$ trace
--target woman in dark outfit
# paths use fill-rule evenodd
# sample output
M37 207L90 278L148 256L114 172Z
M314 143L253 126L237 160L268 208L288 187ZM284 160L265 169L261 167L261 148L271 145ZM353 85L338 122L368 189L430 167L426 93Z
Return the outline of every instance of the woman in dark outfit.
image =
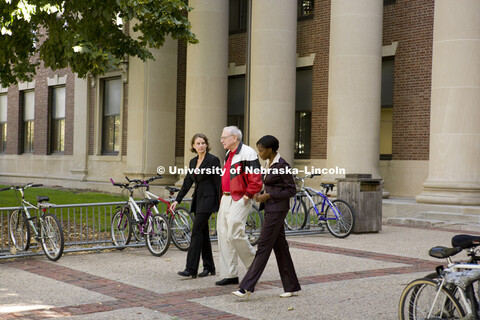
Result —
M177 196L175 201L170 205L173 211L190 189L194 182L195 186L191 207L191 211L195 213L192 234L192 239L190 247L188 251L185 271L177 272L180 276L196 278L200 259L200 255L202 255L204 271L197 275L203 277L210 275L215 275L215 267L210 240L208 221L212 213L218 211L219 206L221 177L220 176L220 162L217 157L209 153L210 147L206 136L198 133L194 135L191 141L192 148L191 151L198 154L189 163L189 171L184 180L182 187Z
M255 197L257 201L261 202L265 210L265 219L259 239L257 251L253 262L239 286L240 290L231 293L239 297L248 299L249 295L254 292L254 288L265 268L272 250L274 251L283 287L285 292L279 297L291 297L301 290L291 257L285 235L284 224L284 220L290 207L289 200L296 192L296 188L292 174L288 171L289 165L280 155L277 151L279 147L279 143L277 139L269 134L261 138L257 143L257 147L259 155L263 160L268 160L267 172L263 177L265 189L263 193Z

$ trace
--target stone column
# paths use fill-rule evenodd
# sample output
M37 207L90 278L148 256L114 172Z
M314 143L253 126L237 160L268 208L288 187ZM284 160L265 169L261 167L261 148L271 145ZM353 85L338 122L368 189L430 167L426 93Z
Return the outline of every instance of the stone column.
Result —
M480 205L480 48L480 21L477 15L480 11L480 2L476 0L463 0L460 5L456 1L437 0L435 4L434 23L431 108L429 170L429 176L424 184L422 193L416 197L417 202L463 205Z
M194 8L189 14L189 20L192 25L192 31L200 42L194 45L188 44L187 52L186 89L185 124L185 166L193 155L190 150L192 136L196 133L204 133L209 139L209 143L212 148L211 153L223 160L225 152L220 142L220 138L223 128L227 123L228 70L228 34L229 2L224 0L190 0L189 5Z
M177 64L177 41L167 37L162 48L152 51L156 61L150 60L144 62L137 58L130 58L128 70L128 124L127 163L125 174L132 176L139 175L153 176L157 174L157 167L162 166L166 168L162 183L174 183L173 178L168 175L168 166L175 166L175 142L176 106Z
M77 74L74 74L74 119L73 142L74 140L73 149L73 158L72 165L70 170L76 179L83 181L88 173L88 121L89 123L88 110L89 84L88 78L84 79L79 78Z
M327 168L345 168L346 173L357 173L372 174L372 178L379 178L379 153L381 101L382 32L383 1L378 0L332 0L331 13L328 104ZM343 176L339 175L331 175L324 178L330 180Z
M293 166L294 145L295 113L296 50L297 26L297 1L285 0L263 0L261 1L252 1L251 50L251 75L250 98L250 138L249 145L256 150L255 144L258 139L267 134L274 135L280 142L279 153Z

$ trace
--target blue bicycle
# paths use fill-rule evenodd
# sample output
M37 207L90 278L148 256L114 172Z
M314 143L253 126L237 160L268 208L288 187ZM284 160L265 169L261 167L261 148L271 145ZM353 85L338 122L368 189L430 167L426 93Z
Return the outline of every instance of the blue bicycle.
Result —
M334 184L321 184L325 191L324 193L318 191L312 188L305 186L305 179L313 177L315 175L307 175L303 178L297 177L294 179L300 182L299 190L295 196L291 198L291 209L288 213L285 219L285 224L288 230L297 230L311 227L308 223L315 212L316 221L321 228L327 228L332 235L339 238L344 238L351 234L355 221L353 209L346 201L339 199L331 201L327 192L333 190ZM310 204L307 209L306 201Z

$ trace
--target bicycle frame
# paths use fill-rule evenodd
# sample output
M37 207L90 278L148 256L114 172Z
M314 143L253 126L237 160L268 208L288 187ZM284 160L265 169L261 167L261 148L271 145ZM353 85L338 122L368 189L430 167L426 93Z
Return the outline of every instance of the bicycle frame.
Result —
M44 213L46 212L46 207L44 207L40 209L41 205L36 206L32 204L24 198L24 191L22 188L18 189L15 188L15 192L16 191L20 192L21 196L21 204L25 213L27 219L25 220L29 221L30 226L32 229L36 237L40 236L39 235L39 232L33 222L34 219L40 219L43 217L38 217L37 213L34 218L31 216L28 208L30 207L32 209L37 210L37 212L41 210L43 214Z
M337 220L339 215L341 215L341 214L338 209L330 200L327 196L320 192L312 188L308 187L302 187L302 191L306 191L304 193L305 195L309 200L316 213L319 220L327 221L328 220ZM322 199L322 205L320 213L310 193L312 193L321 197ZM334 213L335 217L330 218L324 217L325 207L327 205L331 208Z

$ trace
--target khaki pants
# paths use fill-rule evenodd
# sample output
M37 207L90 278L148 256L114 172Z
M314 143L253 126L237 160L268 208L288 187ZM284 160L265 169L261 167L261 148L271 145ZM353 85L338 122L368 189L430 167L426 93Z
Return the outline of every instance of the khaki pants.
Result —
M233 278L238 277L238 256L246 268L250 267L255 255L255 250L250 244L247 236L245 232L245 226L248 215L252 207L251 200L245 205L243 197L237 201L234 201L231 196L224 195L221 200L220 206L217 217L217 228L220 272L220 278Z

